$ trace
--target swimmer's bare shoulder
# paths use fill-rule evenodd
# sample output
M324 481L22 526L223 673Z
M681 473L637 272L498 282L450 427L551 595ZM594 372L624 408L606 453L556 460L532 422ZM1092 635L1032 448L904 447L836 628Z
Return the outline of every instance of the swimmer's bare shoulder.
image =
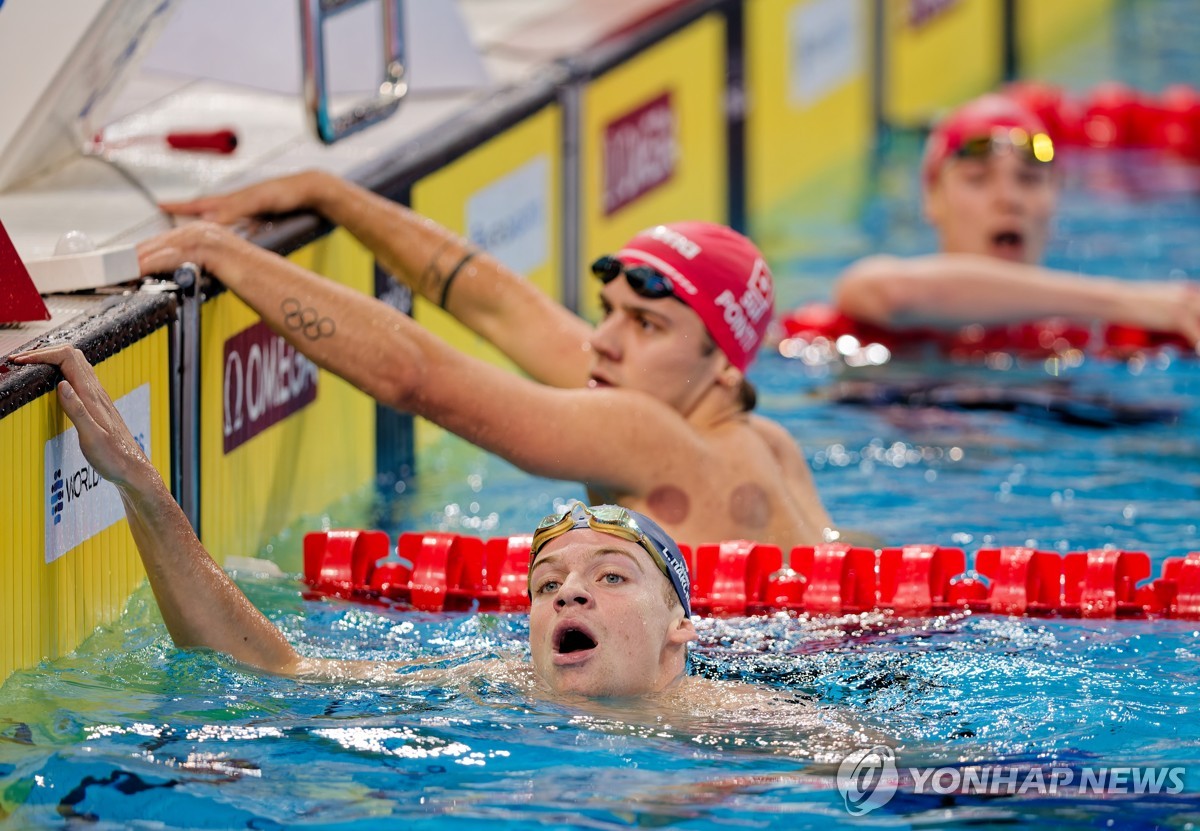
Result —
M801 450L793 436L779 423L765 417L757 415L751 415L749 419L749 425L755 433L768 447L772 455L784 469L784 473L790 473L797 465L807 470Z

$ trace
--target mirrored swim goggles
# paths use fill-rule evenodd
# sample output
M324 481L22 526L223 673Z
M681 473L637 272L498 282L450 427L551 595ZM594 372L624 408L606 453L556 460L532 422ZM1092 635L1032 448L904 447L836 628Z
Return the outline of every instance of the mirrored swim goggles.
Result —
M636 543L649 553L656 566L671 582L679 598L686 616L690 616L690 579L685 560L677 545L656 522L641 514L616 505L585 506L582 502L575 501L566 513L549 515L540 522L533 535L531 549L529 587L532 596L532 572L540 550L548 543L572 530L588 528Z
M648 265L626 265L612 255L604 255L591 264L592 273L606 285L624 272L629 285L639 296L649 299L658 299L669 297L679 299L675 293L673 284L669 278Z
M1041 132L1031 134L1020 127L996 127L990 133L962 139L950 155L962 159L985 159L993 155L1001 155L1010 151L1023 160L1038 164L1048 164L1053 161L1055 154L1053 143L1049 135Z

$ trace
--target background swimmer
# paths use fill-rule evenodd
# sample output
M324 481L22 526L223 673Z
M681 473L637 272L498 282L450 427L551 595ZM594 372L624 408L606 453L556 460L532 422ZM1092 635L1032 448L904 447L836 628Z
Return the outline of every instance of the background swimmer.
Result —
M927 141L921 169L923 213L938 234L940 253L919 257L870 256L853 264L837 279L833 299L838 310L857 320L891 328L932 327L951 329L967 324L1000 324L1052 317L1123 324L1149 330L1178 333L1195 347L1200 345L1200 284L1172 281L1131 281L1073 274L1040 266L1056 209L1059 179L1055 172L1055 149L1042 120L1021 104L1000 94L988 94L967 103L938 124Z

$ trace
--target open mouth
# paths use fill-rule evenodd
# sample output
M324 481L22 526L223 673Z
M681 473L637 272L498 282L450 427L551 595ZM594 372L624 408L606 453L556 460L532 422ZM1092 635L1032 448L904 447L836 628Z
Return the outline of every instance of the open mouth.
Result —
M588 634L577 628L568 628L559 634L555 650L560 654L567 654L594 649L597 645L594 639Z
M1005 252L1013 254L1017 254L1023 250L1024 242L1023 236L1019 231L1006 230L994 234L992 238L992 242L995 249L1000 252Z
M611 382L599 376L593 375L588 382L588 387L593 389L609 387L613 386Z

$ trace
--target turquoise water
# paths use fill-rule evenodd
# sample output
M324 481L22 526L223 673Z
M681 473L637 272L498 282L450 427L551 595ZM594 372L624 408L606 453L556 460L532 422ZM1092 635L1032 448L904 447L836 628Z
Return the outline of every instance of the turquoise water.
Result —
M533 698L519 679L496 674L437 689L309 684L261 677L211 653L184 653L172 648L148 590L141 590L117 624L99 632L72 656L12 677L0 691L0 823L11 827L268 828L476 827L619 828L987 827L1028 824L1060 828L1189 827L1200 820L1200 622L1015 619L964 615L910 620L879 615L702 620L693 669L701 675L751 682L779 694L781 701L766 712L713 713L702 708L678 717L569 707ZM1200 362L1164 353L1134 363L1089 359L1064 371L1033 363L1000 370L930 361L860 372L838 364L811 366L768 354L753 369L764 413L782 421L803 445L827 507L840 524L874 533L885 543L933 542L967 549L1024 543L1063 552L1107 545L1149 552L1156 563L1200 548ZM1194 194L1171 193L1160 161L1145 154L1083 158L1071 162L1051 265L1135 280L1171 276L1200 279L1200 207ZM849 815L829 763L862 744L838 730L857 722L894 747L906 765L1155 766L1184 768L1183 793L1101 798L1073 794L945 798L906 791L864 818ZM242 573L238 582L306 654L391 658L523 653L526 617L470 614L428 615L302 599L298 580ZM436 528L489 536L524 532L559 501L584 494L578 486L533 479L472 449L450 441L424 462L419 481L383 513L392 530ZM915 210L914 141L900 136L889 144L860 215L836 229L799 227L795 254L777 264L783 306L824 297L837 270L863 253L929 251L933 242ZM1032 407L1015 411L845 406L829 400L838 383L859 378L882 381L910 378L1054 389L1079 399L1097 395L1178 412L1168 423L1082 427ZM1114 52L1089 55L1087 64L1154 88L1191 55L1183 48L1191 18L1180 13L1173 31L1143 3L1131 3ZM1115 61L1133 30L1155 47L1139 61Z

